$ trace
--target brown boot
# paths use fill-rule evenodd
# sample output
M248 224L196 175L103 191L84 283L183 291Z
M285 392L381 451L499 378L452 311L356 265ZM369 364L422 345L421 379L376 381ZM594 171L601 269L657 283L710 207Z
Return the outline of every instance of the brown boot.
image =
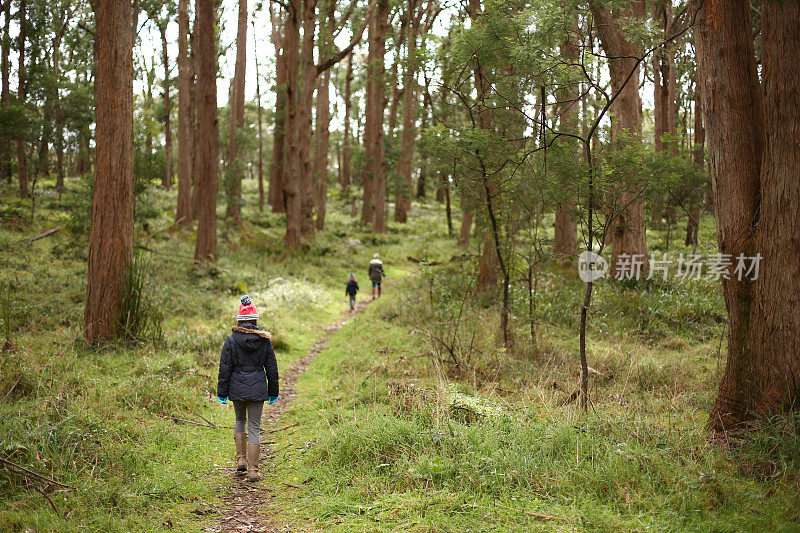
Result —
M236 470L242 472L247 471L247 463L246 459L247 447L247 433L234 433L235 440L236 452Z
M260 481L261 477L258 471L259 458L260 454L260 444L247 443L247 463L248 481L253 482Z

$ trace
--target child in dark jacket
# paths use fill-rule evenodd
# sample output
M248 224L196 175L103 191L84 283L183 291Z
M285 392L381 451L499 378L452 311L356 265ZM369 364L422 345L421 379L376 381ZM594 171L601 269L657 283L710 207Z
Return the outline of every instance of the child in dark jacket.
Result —
M258 465L260 450L260 425L264 402L275 403L279 395L278 368L269 333L256 325L259 315L249 296L245 295L241 297L241 303L237 317L237 326L232 328L232 334L227 337L222 348L219 367L218 388L218 401L225 405L229 399L233 402L236 419L234 433L237 458L237 471L247 471L249 481L259 481Z
M346 286L346 296L349 296L350 310L351 312L355 310L356 300L356 295L359 289L358 283L356 281L353 273L350 273L349 280Z

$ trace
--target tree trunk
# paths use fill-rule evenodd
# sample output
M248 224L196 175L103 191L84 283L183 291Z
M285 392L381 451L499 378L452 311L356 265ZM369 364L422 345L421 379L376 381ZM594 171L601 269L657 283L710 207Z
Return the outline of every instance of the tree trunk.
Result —
M85 339L91 341L112 338L118 333L123 295L123 286L131 261L133 245L134 200L133 189L133 70L131 20L131 4L129 0L97 0L94 5L96 21L94 51L96 66L95 81L96 123L96 151L95 174L88 254L87 293L85 312Z
M498 265L497 260L498 254L495 248L495 233L488 227L484 227L482 251L478 277L476 281L476 289L481 292L496 286L497 280ZM478 118L478 124L481 129L488 130L492 128L492 111L486 101L491 87L484 67L476 63L473 69L473 76L480 108ZM482 14L480 0L469 0L468 7L469 15L474 25L480 22ZM488 189L487 198L494 200L496 188L494 184L485 184ZM485 174L478 179L489 179ZM462 233L464 229L462 225Z
M18 36L18 55L19 59L18 78L18 90L17 99L18 105L23 106L25 103L26 93L25 60L26 30L27 26L26 13L26 0L20 0L19 9L19 20L20 28ZM27 169L26 146L25 142L21 138L17 142L17 153L18 165L17 167L20 198L25 199L31 197L28 191L27 178Z
M232 84L231 99L229 103L229 132L227 162L225 176L227 199L226 218L236 225L241 224L241 208L242 204L241 187L243 169L238 159L237 137L244 124L244 101L246 62L247 32L247 0L239 0L238 20L236 46L236 58L234 78Z
M164 68L164 77L163 100L165 117L164 121L165 143L164 147L165 155L165 164L162 187L166 189L170 189L172 185L173 171L173 158L172 139L171 122L170 118L171 110L170 87L171 86L169 60L166 32L166 22L160 28L162 44L162 56Z
M283 151L285 159L285 166L282 178L282 186L286 218L286 230L283 243L288 247L295 247L300 244L301 232L301 208L299 184L299 159L289 154L296 154L299 149L298 124L298 74L300 66L299 45L299 15L296 2L287 4L286 22L284 29L283 57L287 73L286 80L286 104Z
M272 28L272 42L277 54L276 63L276 97L274 125L272 158L270 164L269 191L269 201L272 211L276 213L282 213L286 211L286 200L284 186L285 149L286 143L287 87L287 73L285 39L288 38L284 29L284 35L281 35L281 27L288 22L286 15L282 16L274 11L272 1L270 7L270 16Z
M258 54L254 54L256 81L257 118L258 150L257 170L258 174L258 189L259 211L263 213L265 200L264 193L263 158L263 115L261 102L260 79L258 58ZM253 33L255 37L255 23L253 20Z
M367 94L367 103L365 131L366 159L365 171L364 202L362 220L372 223L372 232L383 234L386 230L386 185L384 163L384 138L383 134L384 86L385 71L383 62L385 53L385 39L388 32L388 21L389 5L388 0L378 0L377 13L370 26L369 40Z
M179 114L178 135L178 191L176 215L176 222L187 222L191 220L191 202L193 135L193 109L191 100L192 74L189 59L188 39L189 31L188 0L179 0L178 9L178 22L179 26L178 43L178 110Z
M50 99L52 103L52 110L54 117L54 130L53 134L57 160L56 179L56 189L60 194L64 189L64 180L65 176L64 167L64 123L63 112L60 101L57 87L60 83L60 44L66 30L67 25L69 21L70 12L65 10L63 20L61 14L59 14L59 27L52 41L52 74L54 82L53 86L50 90Z
M403 97L405 93L405 86L400 87L398 76L398 66L401 61L401 56L402 48L406 38L409 21L412 16L412 10L407 8L401 15L401 23L396 35L393 36L395 43L395 57L391 67L388 79L391 86L391 98L389 104L388 122L387 127L389 137L393 137L397 122L398 109L400 101Z
M198 163L196 173L197 218L198 222L195 255L195 262L215 262L217 257L217 241L216 230L217 226L216 203L218 183L218 165L219 147L216 86L217 78L217 56L215 26L215 0L196 0L198 69L196 93L198 138L196 149L198 154Z
M91 165L90 158L89 137L89 133L85 127L78 134L78 141L79 145L78 150L78 154L76 162L76 173L80 175L84 175L89 173Z
M443 184L442 189L444 192L445 204L446 218L448 230L448 236L452 236L453 232L452 214L449 183L449 178L446 174L442 173L442 182Z
M403 82L403 128L401 144L401 151L397 165L397 168L401 178L397 188L396 196L395 221L402 223L406 222L410 207L413 184L412 179L412 162L414 146L416 113L417 108L415 85L416 59L416 44L419 21L417 14L417 0L408 0L407 4L408 14L408 19L406 44L407 50Z
M153 152L153 135L151 126L152 118L154 115L154 108L153 85L155 82L155 60L153 56L152 60L151 67L146 70L146 82L145 105L147 112L145 116L146 123L145 136L145 151L148 157L149 162Z
M323 75L318 78L317 88L316 119L317 125L314 142L314 165L313 169L315 193L316 229L323 230L325 222L327 191L328 163L329 125L330 121L329 98L330 71L326 71Z
M347 66L344 93L344 103L345 107L344 124L342 147L342 159L340 175L340 182L343 192L346 193L351 181L351 171L350 167L351 161L350 132L350 121L352 105L351 98L352 83L353 79L353 55L351 52L347 59Z
M719 252L732 255L735 265L739 254L762 254L757 279L732 277L722 283L729 317L728 358L717 398L709 418L710 429L724 431L756 414L768 415L786 408L797 408L797 378L800 374L800 312L800 264L796 261L800 248L796 236L800 230L800 212L795 208L800 200L800 159L795 136L787 134L787 126L796 129L800 119L796 103L800 95L800 64L796 59L800 38L800 6L797 2L765 3L762 10L762 86L758 77L751 29L750 4L742 0L707 0L698 14L695 33L700 78L703 82L701 96L708 137L710 169L714 190Z
M626 137L635 143L641 136L642 116L642 108L639 93L639 67L635 59L644 53L640 46L628 38L623 28L626 19L642 20L644 13L644 0L635 0L626 8L613 14L595 0L590 0L590 5L601 44L607 56L612 89L618 96L611 107L612 135L613 140L624 141ZM610 269L612 276L620 269L619 257L623 255L641 256L644 263L642 272L647 272L647 251L645 235L644 201L641 194L641 186L621 186L613 210L614 219L611 228L612 259Z
M331 74L329 69L318 77L316 90L317 94L316 107L316 130L314 136L314 148L312 172L314 187L314 203L316 214L316 230L323 230L325 226L328 172L328 158L330 134L329 128L330 124L330 98L329 91ZM327 19L327 36L333 36L335 29L335 4L330 1ZM326 56L326 51L329 44L326 39L321 38L318 44L320 59Z
M61 118L57 118L55 125L55 138L56 160L57 165L56 174L56 189L60 194L64 189L65 172L64 165L64 139L63 122Z
M298 146L298 151L287 153L288 158L297 158L298 180L300 199L300 228L301 236L305 239L313 239L315 230L314 223L314 187L311 169L311 148L313 97L316 84L317 71L314 59L316 16L316 8L317 0L303 0L303 35L301 55L301 66L300 97L297 113L298 120L297 124L299 141Z
M757 228L756 250L762 254L762 268L755 285L751 314L750 345L752 349L745 361L729 361L712 415L712 420L725 420L728 414L735 416L743 402L749 410L765 415L787 409L800 409L800 293L800 208L800 108L800 62L797 57L800 46L800 3L796 1L766 2L762 9L762 72L765 109L763 114L765 137L760 177L760 215ZM727 388L730 383L742 383L734 375L739 367L745 369L754 363L754 373L744 375L744 388Z
M191 48L190 63L192 71L191 102L191 107L193 111L193 118L192 163L192 185L191 208L191 216L192 220L197 220L199 209L198 203L201 197L198 190L199 171L201 167L200 138L199 119L198 115L199 95L199 82L200 60L198 35L199 31L199 16L197 8L195 8L195 18L192 30L191 39Z
M463 214L460 229L458 240L458 245L462 247L468 247L472 228L473 213L472 209L466 209Z
M3 7L4 17L4 27L3 32L1 61L2 67L2 92L0 96L0 104L4 108L9 106L11 102L10 97L10 83L9 79L10 69L9 52L10 54L10 41L11 1L6 0ZM12 181L12 171L10 157L11 144L7 137L3 135L0 147L0 169L1 177L10 184Z
M656 152L667 150L673 155L677 154L678 148L676 134L676 92L675 57L674 47L671 43L667 43L653 53L652 59L654 80L654 143ZM657 26L663 29L663 39L667 39L672 35L673 13L671 2L659 2L654 5L653 12L653 19ZM660 229L664 216L665 195L661 195L652 207L654 228ZM674 217L674 208L668 206L667 211L668 224ZM669 136L666 142L664 135Z
M696 169L702 170L704 163L704 155L705 133L702 117L702 110L700 80L698 74L695 89L694 101L695 105L694 124L694 141L693 162ZM688 218L685 242L686 246L696 246L698 242L699 224L702 211L701 208L703 191L697 191L697 194L693 195L691 199L691 205Z
M752 256L756 250L754 244L755 223L758 219L759 171L764 145L762 114L763 104L755 61L749 4L744 0L707 0L698 13L694 30L703 111L707 128L710 170L714 191L719 252L735 258L740 254ZM712 410L708 425L715 429L723 429L741 421L755 402L752 396L758 353L750 338L750 323L753 283L747 279L740 281L735 278L722 283L729 318L728 347L728 362L715 406Z
M564 195L556 206L555 215L554 242L554 251L557 257L566 263L571 262L577 255L577 222L574 214L576 201L576 194L569 183L562 183ZM572 83L558 89L558 93L560 126L562 130L576 135L578 134L579 88L576 84ZM574 16L574 21L569 30L567 39L561 43L560 50L561 55L567 64L577 63L579 56L579 50L576 41L578 34L577 12ZM573 143L572 139L565 138L562 142ZM575 147L578 152L582 152L579 145ZM576 153L576 157L580 157L580 153Z
M476 282L476 288L480 291L486 292L495 289L498 281L498 265L497 260L498 254L495 245L494 236L488 221L484 221L485 226L477 226L483 229L483 238L481 258L479 265L478 276Z

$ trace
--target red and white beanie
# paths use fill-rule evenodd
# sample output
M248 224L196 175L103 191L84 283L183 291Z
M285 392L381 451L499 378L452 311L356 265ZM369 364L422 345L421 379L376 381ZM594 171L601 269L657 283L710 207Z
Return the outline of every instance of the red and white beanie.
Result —
M237 321L242 321L257 320L259 317L257 310L251 299L248 295L243 295L240 300L241 301L237 317Z

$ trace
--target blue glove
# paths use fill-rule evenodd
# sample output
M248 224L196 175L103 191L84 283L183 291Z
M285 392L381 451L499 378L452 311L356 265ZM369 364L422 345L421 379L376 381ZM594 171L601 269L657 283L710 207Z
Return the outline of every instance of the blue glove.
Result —
M268 396L268 404L271 405L277 402L278 398L277 396Z
M220 404L227 404L228 398L226 397L222 397L218 396L218 400Z

